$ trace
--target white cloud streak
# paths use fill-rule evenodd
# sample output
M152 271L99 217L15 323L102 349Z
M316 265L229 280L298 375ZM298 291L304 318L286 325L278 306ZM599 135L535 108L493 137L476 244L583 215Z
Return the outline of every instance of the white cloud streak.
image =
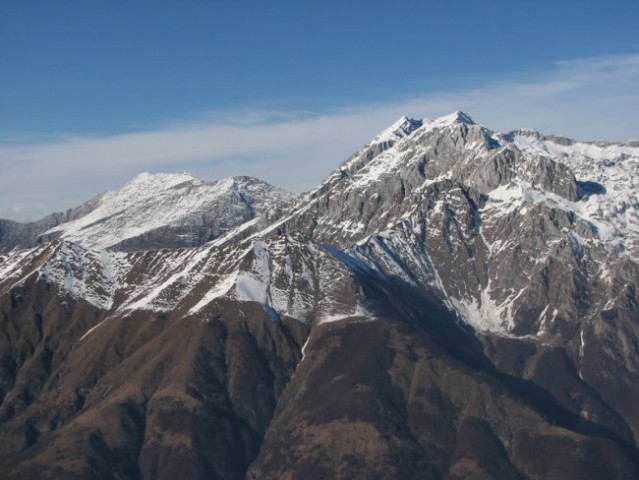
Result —
M99 192L117 187L142 171L189 171L205 179L214 179L243 174L257 177L293 191L302 191L312 188L353 151L401 115L432 118L458 110L464 110L489 128L505 131L520 127L531 127L546 133L563 134L574 138L623 141L639 137L639 55L624 55L557 62L546 72L515 80L504 80L472 89L456 91L439 91L400 100L356 106L319 115L282 112L218 112L213 120L183 123L154 130L99 137L69 136L45 143L0 143L0 218L32 220L52 212L76 206Z

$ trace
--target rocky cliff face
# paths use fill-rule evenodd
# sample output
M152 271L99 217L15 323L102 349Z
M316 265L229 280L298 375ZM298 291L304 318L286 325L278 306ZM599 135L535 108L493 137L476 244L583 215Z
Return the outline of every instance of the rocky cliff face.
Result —
M84 478L95 476L129 478L377 478L630 479L639 476L638 434L639 204L635 182L639 171L639 148L632 145L578 142L525 130L502 134L478 125L466 114L459 112L430 122L402 118L349 158L315 190L296 199L255 180L243 178L210 184L179 176L139 177L121 190L97 198L89 211L40 234L41 245L0 256L0 306L2 310L0 393L0 470L6 478ZM168 212L149 223L139 222L162 204Z

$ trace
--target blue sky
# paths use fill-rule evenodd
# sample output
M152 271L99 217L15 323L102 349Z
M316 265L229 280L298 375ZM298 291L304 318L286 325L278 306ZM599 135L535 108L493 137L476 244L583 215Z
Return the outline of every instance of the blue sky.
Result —
M5 0L0 3L0 218L27 220L77 205L102 190L115 188L142 171L190 171L208 180L241 173L256 176L296 192L311 188L356 148L402 114L431 118L460 108L491 129L508 130L523 126L584 139L626 140L639 137L639 1L562 2L468 1L429 2L333 1L316 2L270 1L55 1Z

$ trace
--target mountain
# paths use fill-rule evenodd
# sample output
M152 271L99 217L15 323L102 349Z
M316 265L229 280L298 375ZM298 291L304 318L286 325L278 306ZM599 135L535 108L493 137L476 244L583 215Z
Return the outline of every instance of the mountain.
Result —
M314 190L297 198L246 177L208 184L188 175L142 175L120 190L99 196L79 213L38 233L38 245L6 252L0 258L1 357L0 388L0 470L5 478L257 478L633 479L639 477L639 292L639 202L635 183L639 169L639 148L635 145L577 141L524 129L501 134L478 124L463 112L432 120L399 119L346 160Z
M88 248L102 250L135 251L165 248L194 247L220 237L241 226L245 229L263 227L280 217L295 196L257 179L241 176L214 182L206 182L188 173L174 174L156 174L142 173L120 189L101 194L81 206L64 213L54 214L37 222L22 224L16 222L2 221L6 227L0 231L0 245L5 252L17 247L28 247L56 239L63 239Z

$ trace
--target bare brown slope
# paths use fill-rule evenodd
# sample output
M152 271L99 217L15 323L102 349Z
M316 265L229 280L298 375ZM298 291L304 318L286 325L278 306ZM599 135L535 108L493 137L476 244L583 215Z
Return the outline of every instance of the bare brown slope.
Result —
M106 318L98 328L80 340L89 327L103 321L104 315L85 305L66 304L69 314L54 291L48 291L43 283L32 281L2 302L3 360L2 384L4 397L0 414L0 470L3 478L177 478L242 478L245 470L256 456L280 394L298 362L302 332L298 323L290 330L284 322L275 322L259 308L240 309L235 304L221 304L217 315L207 322L137 313L125 318Z
M267 433L260 455L247 476L253 479L312 479L335 478L401 479L518 479L612 478L633 479L639 474L636 459L610 431L587 435L582 428L568 428L570 414L558 408L552 418L534 399L497 372L484 369L480 358L475 366L452 356L443 345L411 327L379 321L322 325L314 330L303 362L281 397L275 418Z

